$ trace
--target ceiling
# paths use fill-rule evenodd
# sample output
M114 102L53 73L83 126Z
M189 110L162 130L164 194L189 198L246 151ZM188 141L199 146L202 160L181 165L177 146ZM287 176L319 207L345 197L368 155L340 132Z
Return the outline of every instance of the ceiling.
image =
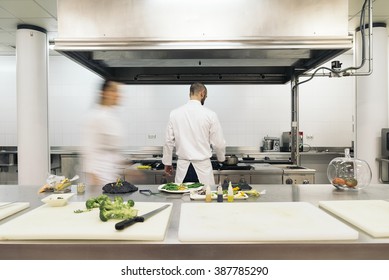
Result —
M19 24L30 24L42 27L47 30L48 37L49 41L57 37L57 0L0 0L0 55L13 55L15 51L15 38L17 26ZM373 22L384 22L389 23L389 0L373 0ZM358 25L360 9L364 0L349 0L349 22L350 30L352 30ZM53 51L51 54L55 54Z

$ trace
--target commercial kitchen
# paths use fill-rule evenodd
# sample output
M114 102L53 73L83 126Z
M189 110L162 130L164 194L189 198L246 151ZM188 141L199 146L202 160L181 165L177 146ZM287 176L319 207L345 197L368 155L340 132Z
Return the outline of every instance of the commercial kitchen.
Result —
M30 1L27 5L37 5L55 19L57 28L51 32L50 26L39 26L27 17L19 17L15 32L16 44L10 53L1 56L0 80L6 85L1 106L0 155L0 259L389 259L389 225L386 218L389 213L388 168L389 159L388 80L388 31L384 20L373 20L379 1L325 1L232 1L215 4L206 9L196 1L189 1L184 5L176 1L144 2L135 0L107 1ZM166 203L170 207L153 217L119 232L114 229L114 222L96 220L96 209L86 213L73 213L85 205L85 200L102 195L102 186L87 186L84 193L77 193L77 183L85 182L80 155L80 121L94 99L98 85L103 78L111 78L123 83L124 104L119 109L125 123L127 145L122 149L130 164L123 169L122 179L136 186L138 191L121 194L124 200L134 200L142 215ZM216 182L249 185L257 194L236 198L233 203L207 202L192 192L171 193L162 190L161 186L175 179L164 174L162 159L163 138L169 111L186 102L189 85L195 81L205 82L208 90L207 106L218 113L227 142L226 155L234 161L221 163L211 157ZM369 167L358 174L360 188L350 189L333 186L328 169L335 160ZM37 192L45 184L49 174L71 178L78 175L79 179L69 186L67 193ZM42 202L51 195L66 196L65 207L51 207ZM17 7L0 0L0 19L16 13ZM278 11L276 25L270 11ZM163 16L173 10L176 16L171 18ZM11 33L0 25L0 32ZM362 186L366 174L368 183Z

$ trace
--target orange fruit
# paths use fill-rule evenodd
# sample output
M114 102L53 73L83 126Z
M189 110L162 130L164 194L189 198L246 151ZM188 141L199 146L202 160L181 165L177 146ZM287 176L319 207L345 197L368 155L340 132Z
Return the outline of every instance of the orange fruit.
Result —
M340 185L342 186L346 184L346 180L342 178L337 177L333 179L332 182L334 185Z

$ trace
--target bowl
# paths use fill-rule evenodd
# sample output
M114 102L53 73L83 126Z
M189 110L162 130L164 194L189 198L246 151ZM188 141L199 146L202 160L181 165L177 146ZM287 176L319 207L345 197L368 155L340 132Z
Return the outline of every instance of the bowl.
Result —
M372 173L368 163L363 160L355 158L351 158L348 151L345 151L345 157L339 157L332 159L327 168L327 176L330 182L333 186L339 190L356 191L367 187L370 183L372 177Z
M68 199L74 195L74 193L69 193L65 194L53 194L42 199L41 201L48 205L52 207L61 207L67 205L68 201Z

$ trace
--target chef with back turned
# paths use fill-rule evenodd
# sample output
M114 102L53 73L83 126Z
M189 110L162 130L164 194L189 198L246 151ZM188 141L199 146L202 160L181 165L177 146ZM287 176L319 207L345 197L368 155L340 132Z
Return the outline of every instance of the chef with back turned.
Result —
M172 164L173 150L175 147L177 158L177 163L175 179L175 183L192 182L199 182L205 185L214 185L215 183L211 161L212 153L215 153L219 162L225 161L225 142L221 126L216 113L203 106L207 95L207 89L202 83L196 82L191 85L189 95L190 99L186 104L171 111L166 131L166 137L163 149L163 157L162 161L165 166L165 173L171 177L173 173L173 168Z

